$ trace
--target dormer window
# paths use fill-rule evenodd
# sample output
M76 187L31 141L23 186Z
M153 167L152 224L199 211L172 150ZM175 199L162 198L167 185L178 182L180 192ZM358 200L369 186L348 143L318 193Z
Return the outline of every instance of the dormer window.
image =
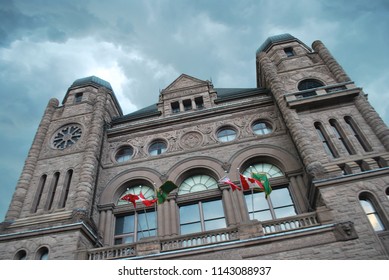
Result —
M204 107L203 97L199 96L201 97L196 97L195 100L196 108L199 109L203 109Z
M285 48L284 51L287 57L291 57L295 55L293 51L293 48L291 47L287 47L289 48Z
M172 113L176 113L180 112L180 108L179 103L177 100L176 102L172 102L171 105Z
M76 93L75 96L74 103L80 103L82 101L83 93L82 92L80 93Z
M183 102L184 110L187 111L192 109L192 101L189 99L185 99L187 100L183 100Z

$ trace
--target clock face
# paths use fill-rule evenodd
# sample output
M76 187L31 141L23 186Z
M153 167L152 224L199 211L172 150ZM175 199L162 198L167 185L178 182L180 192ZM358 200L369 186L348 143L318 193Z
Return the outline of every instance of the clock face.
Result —
M76 124L72 124L63 127L56 132L53 137L52 142L53 147L57 149L64 149L73 145L80 139L82 134L82 130L80 126Z

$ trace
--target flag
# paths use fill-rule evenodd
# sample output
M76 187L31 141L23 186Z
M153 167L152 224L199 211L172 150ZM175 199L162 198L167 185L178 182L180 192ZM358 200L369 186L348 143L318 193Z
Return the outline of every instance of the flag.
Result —
M264 173L252 173L252 177L260 181L263 186L263 191L264 191L266 195L266 199L269 196L272 191L269 180L266 174Z
M136 207L136 200L140 199L139 198L138 195L131 194L128 194L124 195L122 198L121 196L121 200L124 200L132 203L135 209Z
M174 183L170 181L167 181L162 185L161 186L157 192L157 200L159 204L161 204L166 200L169 193L175 189L178 188Z
M263 191L264 191L264 187L261 182L257 179L249 177L247 177L241 174L239 174L240 178L241 185L244 191L245 190L246 190L258 188Z
M147 207L151 206L152 205L156 202L157 202L158 199L156 198L151 200L145 199L145 198L142 192L140 192L139 197L139 199L142 203L143 204Z
M219 183L222 183L230 185L230 186L233 192L234 191L237 189L237 190L241 190L241 188L235 184L226 176L222 178L219 181Z

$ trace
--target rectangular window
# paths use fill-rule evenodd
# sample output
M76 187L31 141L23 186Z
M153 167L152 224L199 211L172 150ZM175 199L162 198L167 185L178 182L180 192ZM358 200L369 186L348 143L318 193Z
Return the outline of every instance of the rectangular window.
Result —
M192 109L192 101L189 99L185 100L183 100L183 102L184 110L187 111Z
M114 243L115 245L119 244L132 243L138 241L143 238L147 237L156 236L156 218L155 211L147 211L149 212L138 213L136 212L132 214L124 216L120 216L116 218L115 231L115 238Z
M365 152L369 152L373 150L372 149L366 138L363 134L362 132L352 118L348 116L347 116L343 118L345 119L345 121L348 125L353 134L364 150Z
M83 93L76 93L75 96L74 103L80 103L82 101Z
M320 123L315 123L315 127L319 137L327 154L335 158L339 157L339 156L335 150L335 149L330 141L328 136Z
M218 200L209 201L201 202L201 201L194 204L180 206L179 210L180 218L180 230L181 234L187 234L212 230L216 229L225 228L226 224L223 207L221 198Z
M295 55L293 51L293 48L291 47L287 47L289 48L285 48L284 51L287 56L287 57L291 57Z
M196 108L199 109L203 109L204 107L203 97L199 96L201 97L196 97L195 100Z
M251 219L256 219L260 221L264 221L286 217L296 215L296 210L289 191L287 186L279 188L274 188L271 194L266 200L264 193L251 193L249 192L245 194L245 198L250 218Z
M180 112L180 108L179 103L177 100L176 102L172 102L171 105L172 113L176 113Z

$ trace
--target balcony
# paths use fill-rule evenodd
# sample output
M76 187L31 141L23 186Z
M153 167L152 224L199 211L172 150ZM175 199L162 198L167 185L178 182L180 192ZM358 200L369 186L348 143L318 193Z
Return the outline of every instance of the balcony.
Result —
M342 83L326 86L285 94L284 97L287 102L288 106L293 109L300 109L298 110L309 109L324 106L331 104L337 104L351 100L360 93L361 89L356 87L353 82L345 82L347 83Z
M321 225L318 221L316 212L311 212L289 217L260 223L255 220L233 227L210 231L164 238L164 237L159 238L155 237L142 239L136 243L116 245L115 246L92 249L87 251L87 259L92 260L119 259L128 259L146 256L153 258L165 253L179 252L188 249L192 250L205 248L211 246L226 246L230 244L237 244L252 239L264 237L268 238L275 234L289 232L291 235L295 231L308 228L314 228Z

